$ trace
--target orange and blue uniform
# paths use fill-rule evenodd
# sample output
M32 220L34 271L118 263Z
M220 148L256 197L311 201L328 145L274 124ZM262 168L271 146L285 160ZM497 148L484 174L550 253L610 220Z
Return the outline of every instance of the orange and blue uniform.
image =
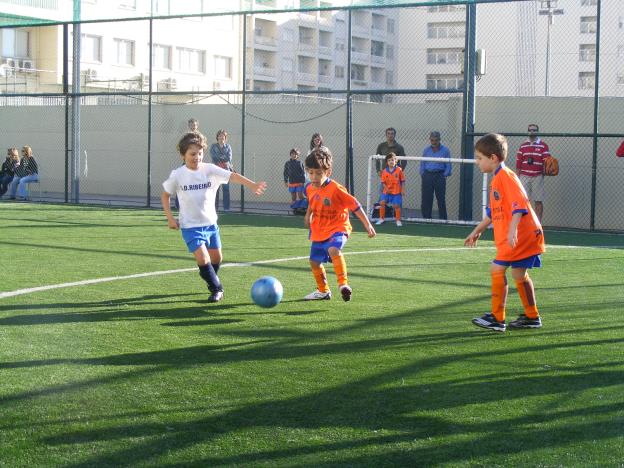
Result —
M309 208L312 214L310 225L310 239L314 242L321 242L326 240L336 233L343 233L348 236L352 231L352 227L349 218L349 210L354 211L361 209L361 205L356 198L349 194L345 187L328 178L325 183L320 187L315 187L310 183L306 188L306 196L309 202Z
M490 189L489 206L487 210L487 215L491 220L494 231L494 239L498 253L493 263L514 268L529 268L541 266L540 254L545 251L545 242L542 227L532 207L525 191L519 179L515 173L501 163L494 173ZM508 288L504 270L494 269L492 273L492 313L498 322L504 322L506 314L506 303ZM529 276L525 274L523 278L516 280L516 287L521 299L525 315L531 319L537 319L539 315L536 303L533 284ZM517 241L515 247L511 247L508 242L509 229L513 215L517 213L522 213L522 217L517 226Z
M388 167L384 168L384 169L381 173L381 181L383 185L383 193L391 195L398 195L402 193L402 188L405 181L405 176L403 171L399 166L395 166L392 170Z
M347 269L344 256L340 253L352 231L352 226L349 219L349 210L354 211L361 209L361 205L356 198L349 194L346 188L329 178L320 187L316 187L311 184L307 185L305 192L309 202L309 212L311 213L309 238L312 242L310 253L311 267L319 291L324 293L329 291L325 269L322 264L331 260L340 287L348 284ZM333 247L339 251L336 256L331 257L328 250Z
M541 224L532 208L526 193L517 175L503 164L494 173L490 189L488 216L492 221L495 242L497 250L496 260L513 262L543 253L545 249L544 237ZM517 227L517 244L513 248L507 243L508 232L512 217L515 213L522 213L523 215Z

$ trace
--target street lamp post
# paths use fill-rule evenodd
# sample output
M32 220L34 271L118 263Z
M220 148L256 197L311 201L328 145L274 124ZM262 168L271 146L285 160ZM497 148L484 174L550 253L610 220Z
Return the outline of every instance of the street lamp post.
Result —
M548 16L547 31L546 58L545 88L545 96L550 96L550 65L551 33L551 26L554 22L554 16L563 14L565 10L556 8L557 6L558 0L540 0L540 5L539 15L543 15Z

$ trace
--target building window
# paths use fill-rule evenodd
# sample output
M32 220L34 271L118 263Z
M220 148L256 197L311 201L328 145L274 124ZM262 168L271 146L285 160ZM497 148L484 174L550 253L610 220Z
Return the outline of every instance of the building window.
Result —
M393 19L388 18L387 21L387 33L392 34L396 33L395 32L395 20Z
M395 85L394 84L394 75L393 71L386 71L386 85L391 86Z
M196 73L205 73L205 51L187 48L177 48L178 58L178 70L185 72Z
M366 67L361 65L352 65L351 70L351 78L352 80L361 81L365 81L366 79Z
M371 43L371 55L381 57L385 56L384 55L384 43L379 41L376 41L372 40Z
M465 24L462 22L450 22L448 23L429 23L427 26L427 37L430 39L457 38L465 38Z
M114 39L115 52L116 56L115 59L115 63L119 65L128 65L132 66L135 65L135 42L130 40L122 39Z
M581 6L597 6L597 0L580 0Z
M172 47L167 45L153 44L152 55L153 67L158 69L172 70Z
M335 45L335 50L338 51L344 51L345 49L345 43L341 42L336 42Z
M2 56L12 58L25 58L29 57L30 43L29 45L30 37L29 32L18 29L0 29L0 49L2 53Z
M583 90L593 90L595 87L595 74L592 72L580 72L578 82L578 89Z
M622 59L624 58L624 45L618 45L617 50L617 58Z
M579 47L579 62L596 62L596 44L581 44Z
M426 75L426 85L427 89L432 90L454 90L463 88L463 75Z
M427 49L427 64L457 64L461 63L463 56L463 50L458 48L454 49Z
M616 84L619 85L624 85L624 73L618 73L616 79Z
M583 34L595 34L597 25L597 17L594 16L590 17L580 17L580 32Z
M232 58L223 56L214 56L214 70L216 78L228 79L232 79Z
M344 66L335 66L335 78L344 78L345 76L345 70Z
M82 37L81 51L81 61L88 62L93 62L102 63L102 37L93 35L84 34L80 36Z
M394 47L390 45L387 45L386 48L386 55L387 59L394 59Z

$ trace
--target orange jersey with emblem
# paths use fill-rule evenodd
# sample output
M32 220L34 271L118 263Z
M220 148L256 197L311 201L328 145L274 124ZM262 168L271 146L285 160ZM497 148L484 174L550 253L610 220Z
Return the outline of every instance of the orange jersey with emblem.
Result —
M497 250L496 260L511 261L519 260L543 253L546 249L542 227L532 207L524 189L516 174L502 164L496 171L491 183L489 202L489 216L492 221L494 232L494 238ZM513 249L507 242L509 228L513 214L518 212L524 213L517 227L517 244Z
M403 171L399 166L395 166L391 172L388 166L381 173L381 181L383 185L383 194L397 195L402 193L402 185L405 181L405 177Z
M315 242L324 241L330 238L335 233L342 232L348 235L352 232L352 227L349 218L349 210L354 211L361 208L361 206L356 198L349 194L346 188L332 180L328 179L322 186L317 188L310 184L306 187L306 193L309 203L309 209L311 213L310 230L310 239Z

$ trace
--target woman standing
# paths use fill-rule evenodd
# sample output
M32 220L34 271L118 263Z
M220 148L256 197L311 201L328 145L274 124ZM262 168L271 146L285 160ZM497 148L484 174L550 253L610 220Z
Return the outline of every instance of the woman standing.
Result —
M234 172L232 164L232 151L231 147L227 142L228 133L223 129L219 129L216 135L217 142L212 144L210 148L210 153L213 164L214 164L224 169ZM223 193L223 211L230 211L230 197L229 184L221 184L221 189ZM215 201L215 209L218 210L219 200L219 193L217 191Z

